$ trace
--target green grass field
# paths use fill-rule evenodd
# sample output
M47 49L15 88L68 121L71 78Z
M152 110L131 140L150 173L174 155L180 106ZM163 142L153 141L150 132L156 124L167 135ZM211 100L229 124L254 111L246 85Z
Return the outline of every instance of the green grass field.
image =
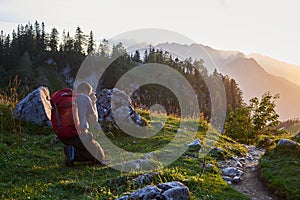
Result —
M69 168L64 165L64 156L62 151L63 145L58 142L51 145L51 141L54 136L51 128L24 123L12 118L11 113L14 105L0 104L0 194L2 199L114 199L145 186L133 181L142 172L135 171L129 172L119 171L107 166L95 165L91 163L75 163L75 167ZM197 159L199 148L190 148L173 163L163 168L158 169L154 171L157 175L148 184L156 184L168 181L180 181L190 188L192 199L247 199L245 196L235 190L224 181L217 167L209 169L203 170L203 158ZM165 127L156 135L148 139L139 139L119 133L108 134L112 141L119 146L133 152L147 152L160 148L171 141L176 134L180 120L170 116L166 121ZM226 150L221 154L213 151L205 157L206 163L211 163L216 165L216 160L231 156L237 153L241 154L246 151L241 145L226 137L222 137L218 140L217 145ZM201 122L196 137L203 138L208 126L206 122ZM146 119L147 117L147 112L140 112Z

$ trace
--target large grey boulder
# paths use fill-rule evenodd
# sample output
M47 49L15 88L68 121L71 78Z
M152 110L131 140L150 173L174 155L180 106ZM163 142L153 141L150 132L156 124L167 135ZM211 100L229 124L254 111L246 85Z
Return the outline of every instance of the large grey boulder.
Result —
M169 200L189 200L190 198L190 194L189 190L186 186L179 182L175 181L171 182L169 182L157 185L158 186L151 186L149 185L141 189L134 192L130 193L130 195L120 197L118 200L123 200L127 199L136 200L150 200L155 199L160 200L158 199Z
M168 200L189 200L190 198L190 194L189 190L186 186L179 182L174 181L172 182L164 183L157 186L160 189L164 191L162 194L163 197Z
M130 199L135 200L153 199L157 199L159 195L160 197L161 195L162 190L154 186L149 186L151 185L147 186L130 194Z
M134 109L130 98L127 94L120 90L116 88L112 88L114 89L103 89L96 94L97 96L97 100L96 104L98 113L98 120L102 127L106 127L108 125L113 125L115 129L116 128L119 129L119 128L115 120L116 117L119 121L125 122L125 121L131 124L132 125L138 125L142 126L146 125L145 121L142 118ZM113 97L113 102L112 100Z
M14 108L13 114L15 117L25 121L34 123L35 124L46 124L50 126L51 126L51 113L50 94L48 88L46 87L41 86L30 93L23 99L19 102L15 109Z

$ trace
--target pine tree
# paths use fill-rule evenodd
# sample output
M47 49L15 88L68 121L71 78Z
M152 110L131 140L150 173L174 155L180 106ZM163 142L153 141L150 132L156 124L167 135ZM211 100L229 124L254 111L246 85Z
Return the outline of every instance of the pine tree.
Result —
M108 40L104 39L103 39L99 46L99 50L101 58L102 57L108 57L109 55L109 44Z
M4 65L4 34L3 30L1 30L0 37L0 65Z
M49 45L50 51L57 51L58 43L59 38L58 35L59 34L56 28L53 28L51 32L50 37Z
M60 52L64 52L65 50L66 39L66 35L65 30L63 30L62 35L62 40L59 46L59 50Z
M18 25L17 32L18 50L19 48L20 53L24 53L26 48L24 43L24 39L25 33L24 26L22 25Z
M144 63L147 63L148 61L148 50L146 49L144 53Z
M74 45L74 51L78 53L84 54L83 50L83 46L85 41L85 36L84 36L82 31L80 27L77 27L76 29Z
M20 51L18 45L18 39L17 34L14 29L12 35L12 39L10 47L9 58L9 62L12 67L12 68L16 68L19 64L20 58Z
M10 35L8 34L5 39L4 43L3 56L3 63L4 61L3 65L7 67L10 65L9 60L10 44L11 43L10 40Z
M156 61L155 48L150 45L149 48L149 53L147 57L147 61L144 62L152 63L156 63L157 59Z
M92 54L95 53L95 43L93 33L94 32L90 31L88 42L87 52L88 54Z
M65 39L64 48L65 53L66 52L72 52L73 50L74 45L74 41L72 37L71 38L69 32L68 31Z
M41 48L42 51L45 51L47 46L47 40L46 35L44 22L42 22L42 24L41 37L39 43L39 44Z
M134 56L132 58L133 63L134 62L141 63L142 61L141 62L141 57L139 52L140 51L136 50Z
M28 51L29 55L32 56L34 52L34 32L32 24L28 23L25 27L24 43L25 45L25 51Z
M123 55L127 54L126 49L124 48L122 43L120 41L117 45L113 45L112 50L112 58L115 59L121 56L125 56Z
M35 32L34 30L35 34L34 49L35 54L36 54L40 53L42 49L41 40L41 29L39 24L36 20L34 26Z
M35 25L34 23L35 29L35 38L38 42L41 38L41 31L40 26L38 22L39 21L35 21Z

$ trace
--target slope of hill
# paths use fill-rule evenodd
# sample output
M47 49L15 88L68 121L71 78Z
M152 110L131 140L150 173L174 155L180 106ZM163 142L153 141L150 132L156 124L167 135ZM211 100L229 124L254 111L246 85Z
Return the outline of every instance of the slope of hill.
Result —
M280 115L281 120L282 119L297 118L300 114L300 106L299 102L300 96L300 87L290 82L283 78L272 75L268 73L252 58L237 58L222 69L222 72L234 78L239 84L241 88L244 92L244 97L246 101L255 96L260 97L264 92L269 91L274 94L278 93L280 94L280 98L277 103L277 111Z
M175 52L185 58L190 57L204 60L204 65L208 68L210 73L215 68L222 73L226 74L235 79L244 93L244 98L246 102L254 96L259 97L265 92L269 91L273 94L280 93L280 99L278 100L276 109L280 116L281 120L296 118L300 116L300 104L298 100L300 99L300 87L294 83L291 82L282 77L273 75L269 73L254 59L244 58L246 57L243 53L236 51L228 51L216 50L210 47L199 44L185 45L164 43L156 46L158 48L169 51L170 53ZM294 76L298 76L296 72Z
M255 55L254 53L247 56L248 57L253 57L265 70L271 74L273 74L284 78L300 86L300 77L299 79L300 71L300 66L295 65L283 62L264 55L256 54Z

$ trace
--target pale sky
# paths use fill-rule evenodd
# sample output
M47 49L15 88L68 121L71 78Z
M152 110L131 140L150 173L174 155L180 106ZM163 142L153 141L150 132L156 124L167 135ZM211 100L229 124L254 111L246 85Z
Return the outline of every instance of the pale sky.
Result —
M197 43L204 44L216 49L229 50L237 50L247 53L258 53L269 56L290 63L300 65L300 10L299 1L295 0L187 0L153 0L149 1L139 0L109 0L105 1L99 0L86 0L82 1L74 0L53 0L49 1L37 0L0 0L0 30L11 34L12 30L17 28L17 24L25 24L29 21L33 24L35 20L45 23L48 33L52 27L56 27L61 35L64 28L73 35L77 26L80 26L85 34L92 30L97 40L113 37L124 32L130 31L143 28L151 28L171 30L186 36Z

